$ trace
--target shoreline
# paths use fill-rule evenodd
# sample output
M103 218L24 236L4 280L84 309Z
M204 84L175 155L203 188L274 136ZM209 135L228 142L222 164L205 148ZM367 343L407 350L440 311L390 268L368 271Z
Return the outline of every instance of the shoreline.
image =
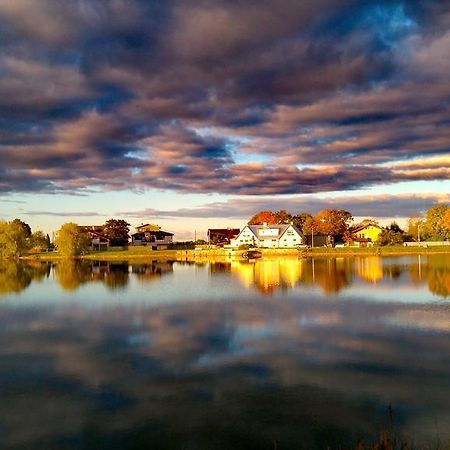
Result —
M323 257L331 257L378 256L396 256L419 255L442 254L450 254L450 246L428 247L430 248L420 247L387 246L385 247L361 248L329 248L281 249L257 249L262 252L262 257L278 258L281 257L292 257L296 256L300 258ZM143 249L132 247L131 249L125 250L112 250L105 252L94 252L70 258L72 259L106 261L118 261L151 259L158 260L158 259L187 261L199 259L236 258L241 258L245 250L204 249L198 250L151 250L143 251ZM64 259L68 259L56 253L38 253L21 256L20 260L36 260L47 261Z

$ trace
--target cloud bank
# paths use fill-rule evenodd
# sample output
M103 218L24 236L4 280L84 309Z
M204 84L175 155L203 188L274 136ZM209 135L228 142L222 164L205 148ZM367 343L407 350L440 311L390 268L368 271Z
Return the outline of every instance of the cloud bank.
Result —
M250 3L234 0L148 2L137 0L60 2L56 0L6 0L0 6L0 192L75 192L91 188L107 190L157 189L188 193L212 192L241 195L268 195L341 191L405 181L449 179L450 64L448 60L450 9L445 2L328 0L301 3L291 0L262 0L255 9Z

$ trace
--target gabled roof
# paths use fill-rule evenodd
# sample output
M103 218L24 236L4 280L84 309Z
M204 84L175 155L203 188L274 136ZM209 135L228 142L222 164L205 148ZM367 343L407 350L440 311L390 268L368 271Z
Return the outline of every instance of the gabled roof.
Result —
M153 228L152 232L153 231L157 231L161 229L160 228L158 225L148 223L146 224L142 224L138 226L135 227L135 229L140 230L138 229L149 227Z
M241 234L244 229L247 228L252 232L257 239L262 240L271 240L275 238L280 239L289 228L291 228L300 236L305 240L305 237L298 228L291 224L277 224L275 225L248 225L238 234ZM268 235L264 236L259 235L258 231L263 230L268 230L271 229L277 229L279 233L275 236Z
M368 223L364 225L362 225L357 227L350 231L353 233L355 233L367 228L370 226L378 228L381 230L385 229L384 228L377 224L373 223Z

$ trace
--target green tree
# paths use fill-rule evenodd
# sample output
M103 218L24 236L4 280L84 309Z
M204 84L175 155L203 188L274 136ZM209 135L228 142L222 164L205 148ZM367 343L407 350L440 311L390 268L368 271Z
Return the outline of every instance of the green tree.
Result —
M78 260L64 259L66 260L60 260L55 267L55 273L57 281L64 290L69 292L77 290L79 286L91 280L92 269L88 261Z
M119 246L128 244L130 224L124 220L120 219L109 219L103 227L103 231L104 235L110 239L111 246L117 245Z
M360 227L373 224L375 225L379 225L379 223L376 219L366 218L367 219L363 219L360 223L356 224L353 225L354 228Z
M25 237L28 238L30 237L32 233L30 225L21 220L17 218L10 223L17 225L17 226L22 228L24 232Z
M389 228L387 229L382 231L378 237L377 243L382 246L391 245L399 245L403 243L404 241L404 233Z
M77 224L73 223L64 223L57 233L55 240L55 244L60 254L66 257L77 256L87 251L90 245L90 238L86 233L82 232Z
M29 239L29 244L30 248L35 248L43 250L47 250L50 246L50 241L49 243L48 235L45 235L42 231L38 230L31 235Z
M27 250L28 246L26 231L22 225L16 221L8 222L4 221L0 221L0 259L19 257Z

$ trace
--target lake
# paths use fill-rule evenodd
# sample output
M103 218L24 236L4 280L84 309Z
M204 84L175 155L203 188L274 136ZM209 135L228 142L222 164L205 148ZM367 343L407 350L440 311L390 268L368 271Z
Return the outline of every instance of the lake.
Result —
M60 261L53 263L30 262L0 264L0 449L93 449L321 449L354 448L358 439L373 443L384 429L398 442L405 437L412 448L450 448L450 254L406 257L297 258L184 262L163 261L133 262Z

